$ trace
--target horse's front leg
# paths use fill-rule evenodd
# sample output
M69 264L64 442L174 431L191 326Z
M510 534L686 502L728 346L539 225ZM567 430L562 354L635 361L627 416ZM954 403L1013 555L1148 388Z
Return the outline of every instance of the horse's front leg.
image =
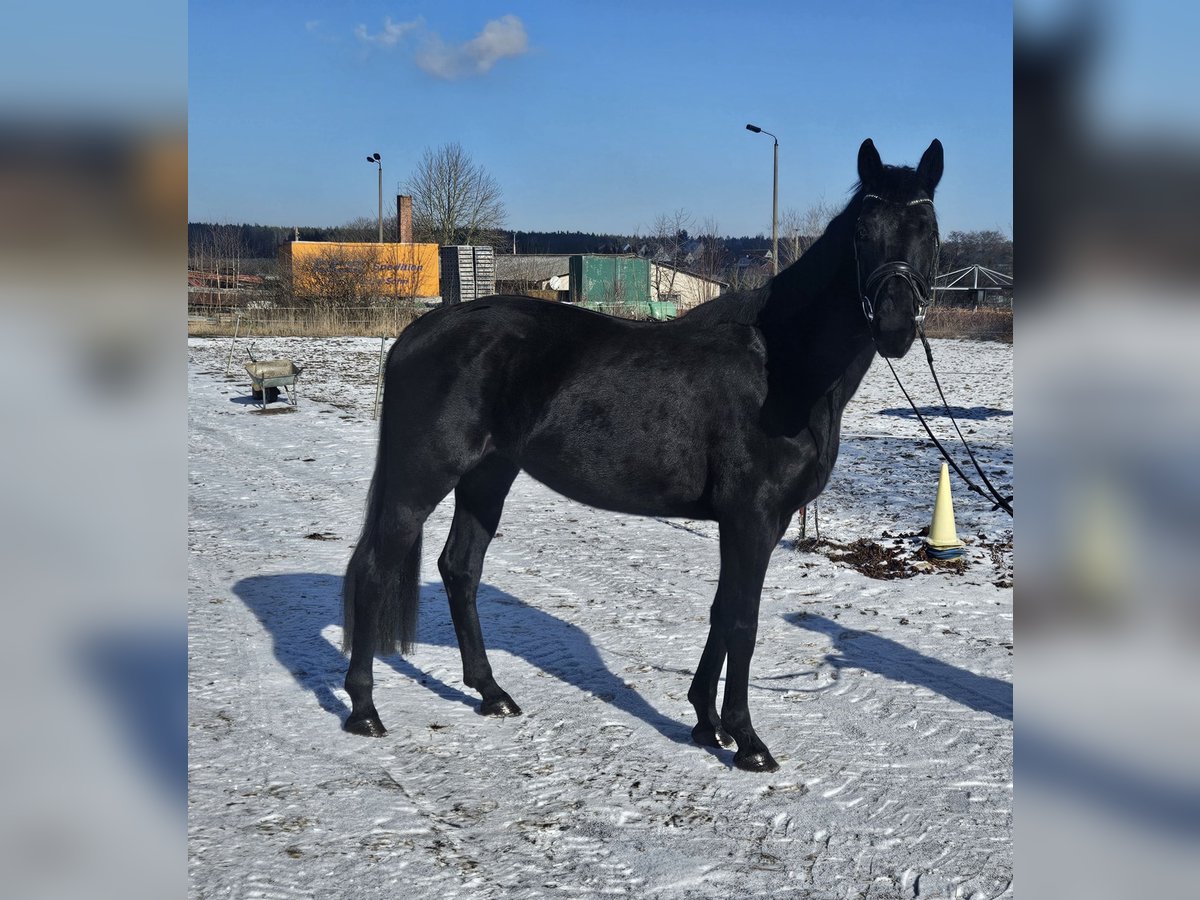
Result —
M736 743L735 766L748 771L775 771L779 766L752 726L748 703L749 670L755 644L761 593L769 558L780 536L780 530L773 521L722 521L720 530L721 570L713 614L714 630L719 630L727 657L726 681L720 723Z

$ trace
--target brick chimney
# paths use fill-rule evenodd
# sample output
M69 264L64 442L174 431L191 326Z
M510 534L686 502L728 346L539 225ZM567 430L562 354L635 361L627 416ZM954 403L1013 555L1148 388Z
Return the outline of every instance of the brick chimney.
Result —
M412 243L412 196L397 195L398 227L398 242L403 243Z

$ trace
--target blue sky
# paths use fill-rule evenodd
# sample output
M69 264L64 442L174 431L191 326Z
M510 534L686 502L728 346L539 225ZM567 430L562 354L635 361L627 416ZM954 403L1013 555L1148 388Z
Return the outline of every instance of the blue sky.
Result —
M645 233L659 214L684 208L698 222L715 219L724 235L770 233L772 140L744 130L753 121L780 139L780 209L804 210L822 200L840 205L854 180L857 148L865 137L873 138L885 162L914 164L934 136L945 144L946 170L937 199L942 230L994 228L1012 234L1012 5L1007 2L725 2L390 2L258 3L193 1L189 9L189 219L286 225L331 225L376 213L377 174L365 157L376 150L383 156L385 204L411 172L424 149L456 140L501 183L511 229Z

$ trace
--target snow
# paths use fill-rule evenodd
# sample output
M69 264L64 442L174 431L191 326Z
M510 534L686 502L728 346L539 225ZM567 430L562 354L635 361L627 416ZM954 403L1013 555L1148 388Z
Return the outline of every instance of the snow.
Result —
M797 552L795 525L774 556L766 578L750 695L755 725L782 767L769 776L732 769L732 753L693 746L687 690L704 641L717 572L717 526L708 522L638 518L593 510L559 497L522 474L515 483L486 563L478 602L496 679L525 710L522 717L498 720L477 715L478 696L466 687L436 561L453 512L450 497L426 523L420 643L411 657L375 661L376 702L389 734L378 741L345 734L340 580L359 529L375 451L374 399L380 340L252 338L256 358L288 357L304 367L297 410L263 415L250 404L243 340L226 375L229 339L189 339L189 872L193 897L457 897L626 896L993 897L1012 894L1012 521L955 482L958 530L970 542L967 569L879 582L819 553ZM845 416L841 458L818 508L822 536L845 544L863 537L910 551L917 541L882 534L912 534L929 522L941 462L879 359ZM1012 347L993 343L935 341L934 354L950 403L969 407L961 424L999 488L1012 480ZM935 397L919 346L897 368L923 406ZM948 447L949 420L930 419Z

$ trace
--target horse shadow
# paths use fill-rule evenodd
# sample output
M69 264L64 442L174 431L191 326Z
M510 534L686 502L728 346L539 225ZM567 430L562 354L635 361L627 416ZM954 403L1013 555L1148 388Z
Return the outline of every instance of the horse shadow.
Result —
M911 408L890 408L878 410L879 415L893 416L910 419L915 419L918 413L927 418L944 417L948 415L964 420L982 420L1013 416L1013 410L984 406L965 407L952 405L947 407L943 406L930 406L920 407L915 410Z
M102 693L118 721L126 747L137 758L139 771L146 772L176 802L186 804L188 778L187 767L188 749L187 702L187 631L168 626L132 631L105 631L88 634L77 649L76 661L88 684Z
M976 674L921 653L902 644L869 632L856 630L822 616L799 612L784 615L784 620L801 628L827 635L832 640L834 653L826 656L826 661L836 668L857 668L874 672L892 680L925 687L969 708L1013 721L1013 684L1000 679Z
M502 650L521 658L547 674L645 722L674 743L691 744L689 727L660 713L606 666L585 631L498 589L481 583L476 601L489 650ZM321 708L344 723L351 709L339 696L348 660L322 633L330 624L341 626L342 576L313 573L254 576L240 580L232 589L272 636L274 656L299 684L312 692ZM442 587L425 584L423 588L417 643L459 648ZM442 699L478 709L480 698L436 677L396 653L377 659ZM519 698L519 687L511 692Z

